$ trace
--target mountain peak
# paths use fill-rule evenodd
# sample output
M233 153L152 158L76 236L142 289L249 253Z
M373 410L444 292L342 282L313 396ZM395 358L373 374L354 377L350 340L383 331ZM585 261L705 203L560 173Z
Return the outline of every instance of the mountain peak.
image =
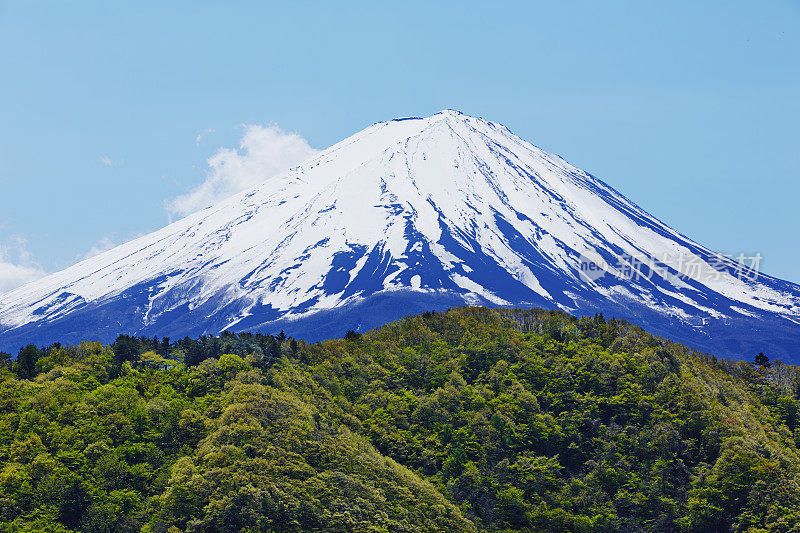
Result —
M380 122L375 125L380 125L410 123L411 127L416 126L420 132L425 130L426 128L435 124L455 124L459 123L466 124L472 123L476 125L481 124L491 125L496 127L498 125L479 117L469 115L454 109L446 109L426 117L413 116L405 117L400 117L384 122Z
M458 118L462 120L472 118L476 118L461 112L461 111L454 109L448 108L444 109L435 115L442 115L448 117Z

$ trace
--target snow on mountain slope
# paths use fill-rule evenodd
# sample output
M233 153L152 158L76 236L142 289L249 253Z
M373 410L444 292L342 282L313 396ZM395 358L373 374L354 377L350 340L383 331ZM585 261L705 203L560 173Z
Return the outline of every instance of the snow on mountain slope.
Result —
M504 126L448 110L427 118L406 118L375 124L322 152L292 170L152 233L0 296L0 348L28 339L39 342L96 336L107 341L117 333L179 335L282 326L313 338L344 333L317 325L320 316L336 311L336 326L372 327L379 321L404 315L410 301L439 307L460 302L506 305L557 307L578 314L598 311L638 322L674 338L735 355L755 339L771 340L786 358L796 351L795 329L800 323L800 286L762 275L748 280L734 260L721 257L672 230L596 178L518 138ZM620 257L645 258L652 268L630 275ZM586 274L587 256L607 270ZM383 312L370 311L370 301L383 300ZM688 267L705 275L686 276Z

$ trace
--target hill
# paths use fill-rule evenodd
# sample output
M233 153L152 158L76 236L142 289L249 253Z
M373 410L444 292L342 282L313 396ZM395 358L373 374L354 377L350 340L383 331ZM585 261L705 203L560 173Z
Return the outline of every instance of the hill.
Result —
M629 323L597 316L578 319L556 311L461 308L407 317L372 332L311 344L280 336L232 334L176 342L120 336L112 347L86 341L76 346L27 347L0 372L0 531L607 531L796 531L800 524L800 465L797 397L800 390L799 368L778 363L756 366L714 358L651 335Z

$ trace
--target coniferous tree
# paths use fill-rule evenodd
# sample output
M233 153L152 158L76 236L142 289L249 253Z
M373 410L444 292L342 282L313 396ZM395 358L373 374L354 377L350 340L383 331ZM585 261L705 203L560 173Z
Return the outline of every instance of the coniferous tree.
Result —
M755 357L752 365L762 368L770 368L771 364L769 357L762 352Z
M191 340L187 337L183 342L185 346L184 363L188 366L195 366L205 359L201 342Z
M21 379L33 379L36 375L36 363L40 357L40 353L35 345L30 344L20 349L17 360L16 371L17 376Z
M218 359L222 353L222 346L220 341L217 337L212 337L210 344L210 357Z
M169 337L163 337L161 341L160 347L160 354L165 358L169 358L171 354L170 349L170 341Z
M272 341L269 350L269 354L272 364L280 358L280 346L278 340L272 337Z
M344 339L350 341L359 341L361 338L361 334L353 330L349 330L344 334Z
M117 337L112 347L115 357L115 363L119 366L126 362L136 361L141 352L139 348L139 341L134 337L122 334Z

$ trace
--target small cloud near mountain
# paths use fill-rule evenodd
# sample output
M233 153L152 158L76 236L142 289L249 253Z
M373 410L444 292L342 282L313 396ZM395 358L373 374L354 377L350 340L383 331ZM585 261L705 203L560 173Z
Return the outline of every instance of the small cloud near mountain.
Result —
M238 148L222 148L207 160L209 167L205 181L189 192L167 201L166 208L172 215L184 216L209 206L224 198L246 189L289 169L318 152L301 136L295 133L285 131L275 124L263 125L247 125Z
M0 243L0 293L4 293L30 282L45 276L46 272L36 263L27 247L27 242L21 235L11 235L4 244Z
M110 236L105 236L98 241L85 253L79 256L78 260L88 259L116 247L119 243L115 242Z

